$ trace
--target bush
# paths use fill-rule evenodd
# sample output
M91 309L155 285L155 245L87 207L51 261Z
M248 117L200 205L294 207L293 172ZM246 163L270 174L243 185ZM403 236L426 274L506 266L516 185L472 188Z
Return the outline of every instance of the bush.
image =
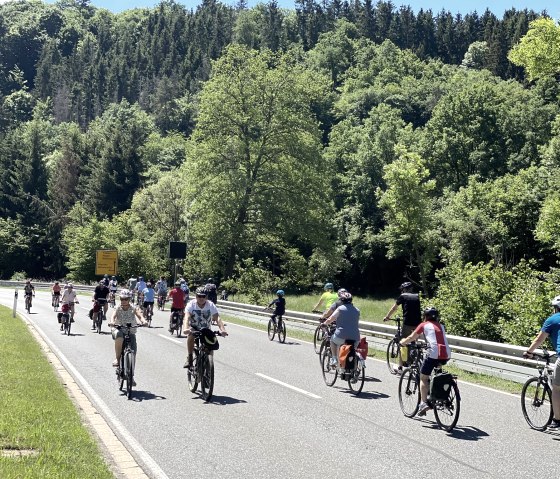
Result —
M264 268L261 262L254 264L253 260L250 258L243 261L242 264L237 266L235 276L221 283L228 291L243 294L251 304L263 304L270 296L271 292L279 283L279 279L271 274L272 273Z

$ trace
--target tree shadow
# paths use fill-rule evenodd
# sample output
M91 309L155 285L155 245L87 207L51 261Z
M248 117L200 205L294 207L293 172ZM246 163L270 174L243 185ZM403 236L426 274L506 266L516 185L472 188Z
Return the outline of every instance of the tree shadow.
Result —
M133 401L140 402L148 400L163 400L167 399L166 397L154 394L149 391L137 390L133 390L132 394L132 398L131 398Z

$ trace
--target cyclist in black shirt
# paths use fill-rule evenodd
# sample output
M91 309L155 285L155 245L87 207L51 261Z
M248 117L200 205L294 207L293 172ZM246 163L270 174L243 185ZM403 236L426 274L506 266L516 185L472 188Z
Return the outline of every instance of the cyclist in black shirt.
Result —
M413 292L412 282L406 282L400 285L401 294L400 295L383 320L384 322L389 320L399 306L402 306L403 321L402 325L401 334L403 338L408 337L422 321L419 294ZM399 364L399 370L403 365ZM401 362L400 357L399 358L399 363Z
M274 305L275 308L273 313L271 316L272 321L275 322L277 316L283 316L285 313L285 306L286 302L284 296L285 294L283 290L279 290L275 293L277 294L277 299L273 300L267 307L268 310Z

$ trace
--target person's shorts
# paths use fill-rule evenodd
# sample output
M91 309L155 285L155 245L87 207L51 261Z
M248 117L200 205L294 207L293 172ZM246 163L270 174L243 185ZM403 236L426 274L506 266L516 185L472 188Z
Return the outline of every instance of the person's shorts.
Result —
M336 334L331 337L331 342L338 346L345 344L346 340L342 338L337 337L337 335ZM358 340L354 341L354 343L355 348L358 345L359 341L360 340Z
M176 312L183 312L183 309L185 308L179 308L171 307L171 313Z
M555 386L560 387L560 356L556 361L553 367L552 380L552 384Z
M442 360L431 358L427 357L429 358L425 358L420 370L421 374L427 375L430 376L435 367L446 364L448 360Z
M148 305L152 305L153 307L154 302L152 301L153 302L144 301L143 306L145 308L147 308Z
M130 333L130 339L131 347L135 353L137 350L136 334L132 333ZM124 338L124 335L122 330L114 328L112 332L112 336L114 340L118 338Z
M408 337L409 335L413 333L416 328L416 326L405 325L403 324L401 328L401 336L404 338Z
M56 296L60 296L61 292L60 294L60 291L56 292L53 292L53 295Z

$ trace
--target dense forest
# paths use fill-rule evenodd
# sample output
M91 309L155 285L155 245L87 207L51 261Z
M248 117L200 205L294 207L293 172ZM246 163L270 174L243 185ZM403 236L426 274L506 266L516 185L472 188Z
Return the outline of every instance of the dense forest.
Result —
M174 264L168 257L168 241L186 241L189 255L180 267L192 281L212 275L231 288L266 291L281 286L290 293L309 291L328 279L361 294L392 294L406 277L442 309L451 332L495 340L526 341L546 314L548 297L560 292L556 220L560 218L560 28L543 12L507 10L501 19L489 11L462 15L399 7L388 1L296 0L295 10L280 9L274 0L249 9L243 0L234 6L206 0L194 11L168 0L151 9L136 9L117 14L93 7L88 0L61 0L53 5L34 0L0 4L0 277L93 279L96 249L119 250L120 276L170 274Z

